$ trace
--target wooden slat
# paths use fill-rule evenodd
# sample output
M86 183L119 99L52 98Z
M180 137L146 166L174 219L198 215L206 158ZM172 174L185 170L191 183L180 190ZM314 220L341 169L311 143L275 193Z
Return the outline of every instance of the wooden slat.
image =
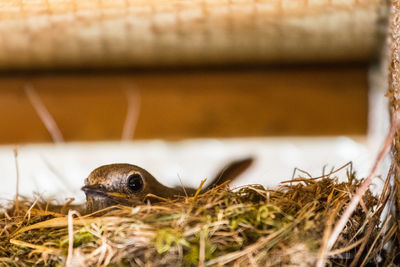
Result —
M365 67L337 67L306 67L274 69L222 70L204 70L156 72L136 72L120 74L41 74L26 76L0 77L0 143L31 142L42 142L51 141L50 136L27 99L23 87L26 81L31 82L58 124L66 140L113 140L120 139L127 107L126 88L135 87L140 95L140 114L134 138L141 139L153 138L176 139L195 137L237 137L283 135L312 135L365 134L367 125L367 71Z

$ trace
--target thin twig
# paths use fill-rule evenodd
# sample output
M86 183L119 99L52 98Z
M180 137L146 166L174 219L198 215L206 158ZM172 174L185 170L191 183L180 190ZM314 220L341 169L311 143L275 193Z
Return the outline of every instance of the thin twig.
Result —
M368 242L373 230L375 229L376 225L375 218L372 218L372 221L370 222L366 232L364 238L360 239L362 240L362 242L355 256L350 265L350 267L355 267L359 261L360 258Z
M204 267L205 265L205 241L204 230L200 231L199 249L199 262L198 266L200 267Z
M16 214L18 212L19 208L19 185L20 177L19 173L18 156L18 149L15 147L13 150L14 154L14 158L16 171L16 188L15 203L15 207L14 214Z
M140 112L141 100L139 91L131 88L126 91L127 97L127 111L122 133L121 139L125 141L132 140L135 132Z
M22 247L26 247L37 250L36 251L36 252L39 251L43 253L45 252L52 253L58 255L62 254L61 253L61 250L50 247L45 246L41 245L38 245L30 243L20 240L14 239L10 239L9 243Z
M178 173L177 176L179 180L184 193L186 197L187 199L188 197L188 196L185 186L184 186L180 176Z
M51 136L54 143L59 143L64 142L64 138L61 132L54 119L42 101L34 88L31 84L27 83L26 85L25 83L25 92L29 100L39 117Z
M375 247L375 246L379 239L382 235L382 234L387 228L388 225L391 220L391 215L389 215L389 216L386 220L384 224L379 231L374 240L370 246L368 251L363 260L360 266L366 266L367 262L370 260L370 256L372 252Z
M394 114L389 132L384 141L384 145L379 153L375 162L368 176L359 187L345 210L338 221L333 230L324 249L325 255L321 255L318 260L317 265L319 267L323 267L325 263L325 257L326 253L330 251L346 224L348 220L356 208L360 201L362 197L368 189L377 170L380 165L385 158L386 155L390 148L397 130L399 126L399 119L398 115Z
M322 178L326 178L331 176L336 173L337 173L347 167L350 167L351 171L353 167L353 162L351 161L349 162L348 162L342 166L336 169L332 168L332 169L329 173L325 174L325 167L324 165L323 174L320 176L314 177L309 173L296 167L294 169L291 180L287 180L279 182L282 183L280 184L287 183L292 184L293 182L310 181L317 180ZM309 176L308 178L304 178L302 177L298 178L294 178L296 173L297 172L301 172Z
M66 261L66 266L68 267L73 266L72 262L73 252L74 234L73 227L73 215L75 215L79 216L79 215L76 211L72 210L69 210L68 215L68 243L69 241L68 248L68 253Z

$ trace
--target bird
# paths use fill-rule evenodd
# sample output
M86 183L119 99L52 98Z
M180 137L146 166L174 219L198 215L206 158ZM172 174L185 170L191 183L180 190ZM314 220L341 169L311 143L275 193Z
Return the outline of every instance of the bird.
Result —
M101 166L93 170L85 180L85 185L80 189L86 194L86 213L92 213L108 207L117 205L132 206L136 206L150 201L152 203L159 201L161 199L173 199L184 196L192 196L196 193L197 189L189 187L178 186L176 187L168 187L162 184L151 174L147 170L135 165L124 163L116 163ZM200 191L202 193L227 182L231 182L246 170L252 163L254 159L251 157L238 160L232 161L219 171L210 184Z

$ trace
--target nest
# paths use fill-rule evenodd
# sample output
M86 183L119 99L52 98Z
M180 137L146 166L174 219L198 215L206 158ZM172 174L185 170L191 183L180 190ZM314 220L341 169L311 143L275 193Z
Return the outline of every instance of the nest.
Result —
M322 256L325 263L341 266L356 266L372 264L392 265L398 250L395 242L390 242L395 238L396 228L391 215L383 216L382 212L390 197L390 187L387 182L379 199L368 190L331 250L327 253L323 253L327 238L360 183L352 171L347 171L347 182L340 182L333 175L316 178L299 178L284 182L274 190L266 189L260 185L250 185L234 189L224 185L194 196L165 201L154 204L148 203L134 207L114 206L93 214L82 215L69 202L62 206L56 206L43 200L30 201L20 200L0 216L0 265L13 266L51 265L84 266L116 266L145 265L164 266L191 265L210 266L227 264L236 266L257 265L279 266L296 265L306 266L314 264Z

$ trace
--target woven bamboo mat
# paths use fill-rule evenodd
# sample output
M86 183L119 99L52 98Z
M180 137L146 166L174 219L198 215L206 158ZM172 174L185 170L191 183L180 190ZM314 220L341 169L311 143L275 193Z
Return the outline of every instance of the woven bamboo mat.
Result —
M377 49L382 22L386 16L386 1L382 0L0 0L0 69L65 68L85 67L158 66L255 63L364 61L371 59Z

